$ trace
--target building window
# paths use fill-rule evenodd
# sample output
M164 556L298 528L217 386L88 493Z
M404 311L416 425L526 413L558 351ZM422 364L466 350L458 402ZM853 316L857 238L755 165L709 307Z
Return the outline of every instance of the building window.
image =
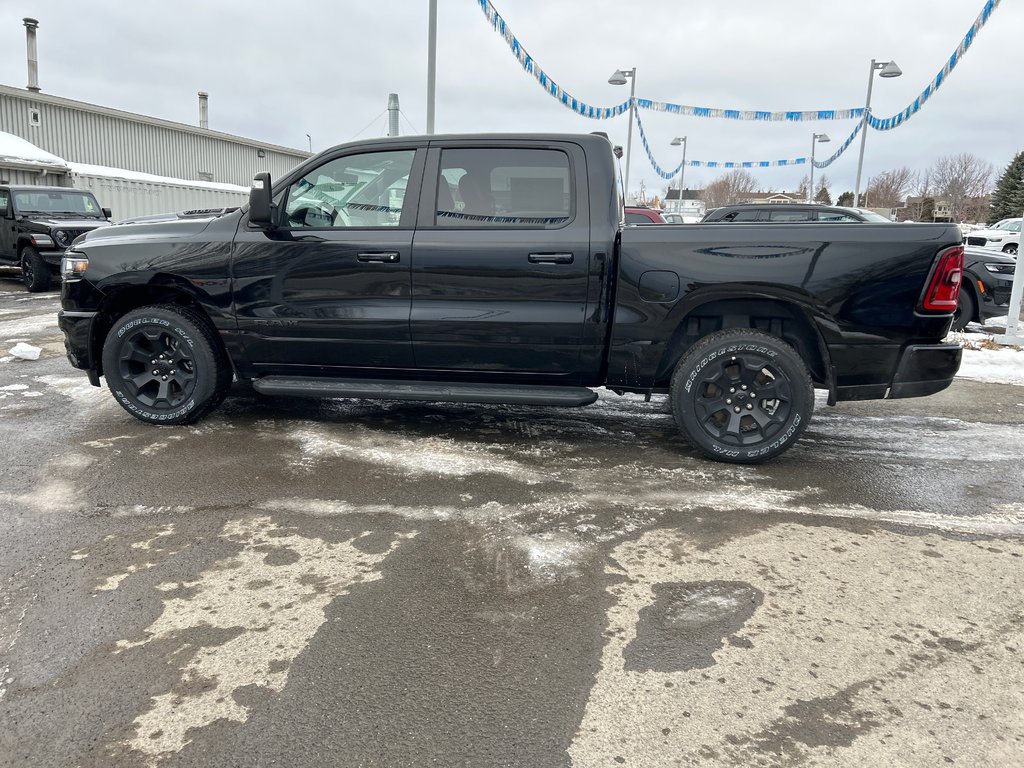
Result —
M29 111L29 123L30 127L39 127L41 124L41 113L39 109L31 108Z

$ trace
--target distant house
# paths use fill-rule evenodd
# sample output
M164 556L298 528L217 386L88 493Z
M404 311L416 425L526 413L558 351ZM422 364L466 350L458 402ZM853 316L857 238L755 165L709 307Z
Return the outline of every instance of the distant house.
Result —
M682 214L685 218L701 219L706 212L706 205L702 199L703 190L675 189L669 188L663 203L663 210Z
M799 192L766 192L759 191L748 193L747 197L743 198L740 202L744 203L765 204L778 204L799 203L806 202L806 195Z
M917 196L908 197L904 206L895 210L897 221L930 221L950 223L954 221L953 210L951 201L942 197L928 198ZM958 223L965 223L986 222L990 205L990 196L986 196L969 198L964 201ZM932 216L927 216L929 205L925 205L924 200L930 200L932 204Z

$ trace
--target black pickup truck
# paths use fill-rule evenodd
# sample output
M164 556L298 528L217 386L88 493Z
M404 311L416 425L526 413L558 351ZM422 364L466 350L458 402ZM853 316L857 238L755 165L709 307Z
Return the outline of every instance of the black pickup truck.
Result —
M78 236L96 228L108 226L111 213L108 208L101 208L91 192L61 187L29 186L0 186L0 265L20 266L24 283L30 292L40 292L49 289L52 277L57 274L64 251Z
M138 419L158 425L197 421L222 401L234 375L268 395L583 406L596 400L595 386L621 393L668 393L677 424L697 450L714 459L748 464L779 456L800 436L813 410L813 386L827 391L830 405L841 400L925 396L948 387L960 364L960 346L942 343L956 308L964 257L956 225L797 224L673 225L625 228L612 146L599 135L452 135L385 139L340 145L306 161L272 186L268 175L257 175L247 208L210 219L118 226L92 232L64 256L61 322L70 361L98 385L102 374L118 402Z

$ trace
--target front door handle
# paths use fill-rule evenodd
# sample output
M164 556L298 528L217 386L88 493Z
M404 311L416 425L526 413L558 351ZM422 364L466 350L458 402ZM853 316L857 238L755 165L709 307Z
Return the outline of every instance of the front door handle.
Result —
M361 252L357 254L357 260L360 262L395 263L400 262L400 252L390 251L388 252Z
M575 256L571 253L531 253L528 257L529 262L539 264L572 264Z

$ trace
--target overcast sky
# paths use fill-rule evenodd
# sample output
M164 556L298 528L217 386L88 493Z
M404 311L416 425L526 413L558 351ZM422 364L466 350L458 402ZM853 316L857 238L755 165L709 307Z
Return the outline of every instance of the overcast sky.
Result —
M0 6L0 82L22 88L26 83L23 15L39 19L40 84L43 92L196 125L196 91L210 92L210 128L303 149L310 133L314 151L357 138L385 135L388 92L400 94L404 132L425 131L427 0L281 3L184 0L86 4L78 0L5 0ZM610 86L606 80L616 68L638 67L637 96L694 105L742 109L795 110L863 107L870 59L895 59L905 75L874 83L873 114L884 118L904 108L930 82L981 10L983 0L781 0L777 2L611 2L607 0L496 0L496 6L527 50L558 83L587 103L609 105L628 98L628 86ZM904 164L920 170L945 153L974 152L1002 170L1024 143L1024 3L1004 0L952 76L919 114L898 130L868 133L865 176ZM607 131L616 143L626 144L627 119L589 121L561 106L524 72L472 0L439 0L436 131ZM855 125L853 121L788 124L747 123L644 112L642 118L662 167L675 167L681 150L668 144L674 136L689 136L689 160L758 160L808 156L813 131L829 133L833 143L820 145L819 157L830 155ZM634 129L631 186L659 190L665 185L648 163ZM856 145L826 170L834 196L855 184ZM756 170L764 189L796 188L806 168ZM713 180L714 170L687 169L687 187Z

